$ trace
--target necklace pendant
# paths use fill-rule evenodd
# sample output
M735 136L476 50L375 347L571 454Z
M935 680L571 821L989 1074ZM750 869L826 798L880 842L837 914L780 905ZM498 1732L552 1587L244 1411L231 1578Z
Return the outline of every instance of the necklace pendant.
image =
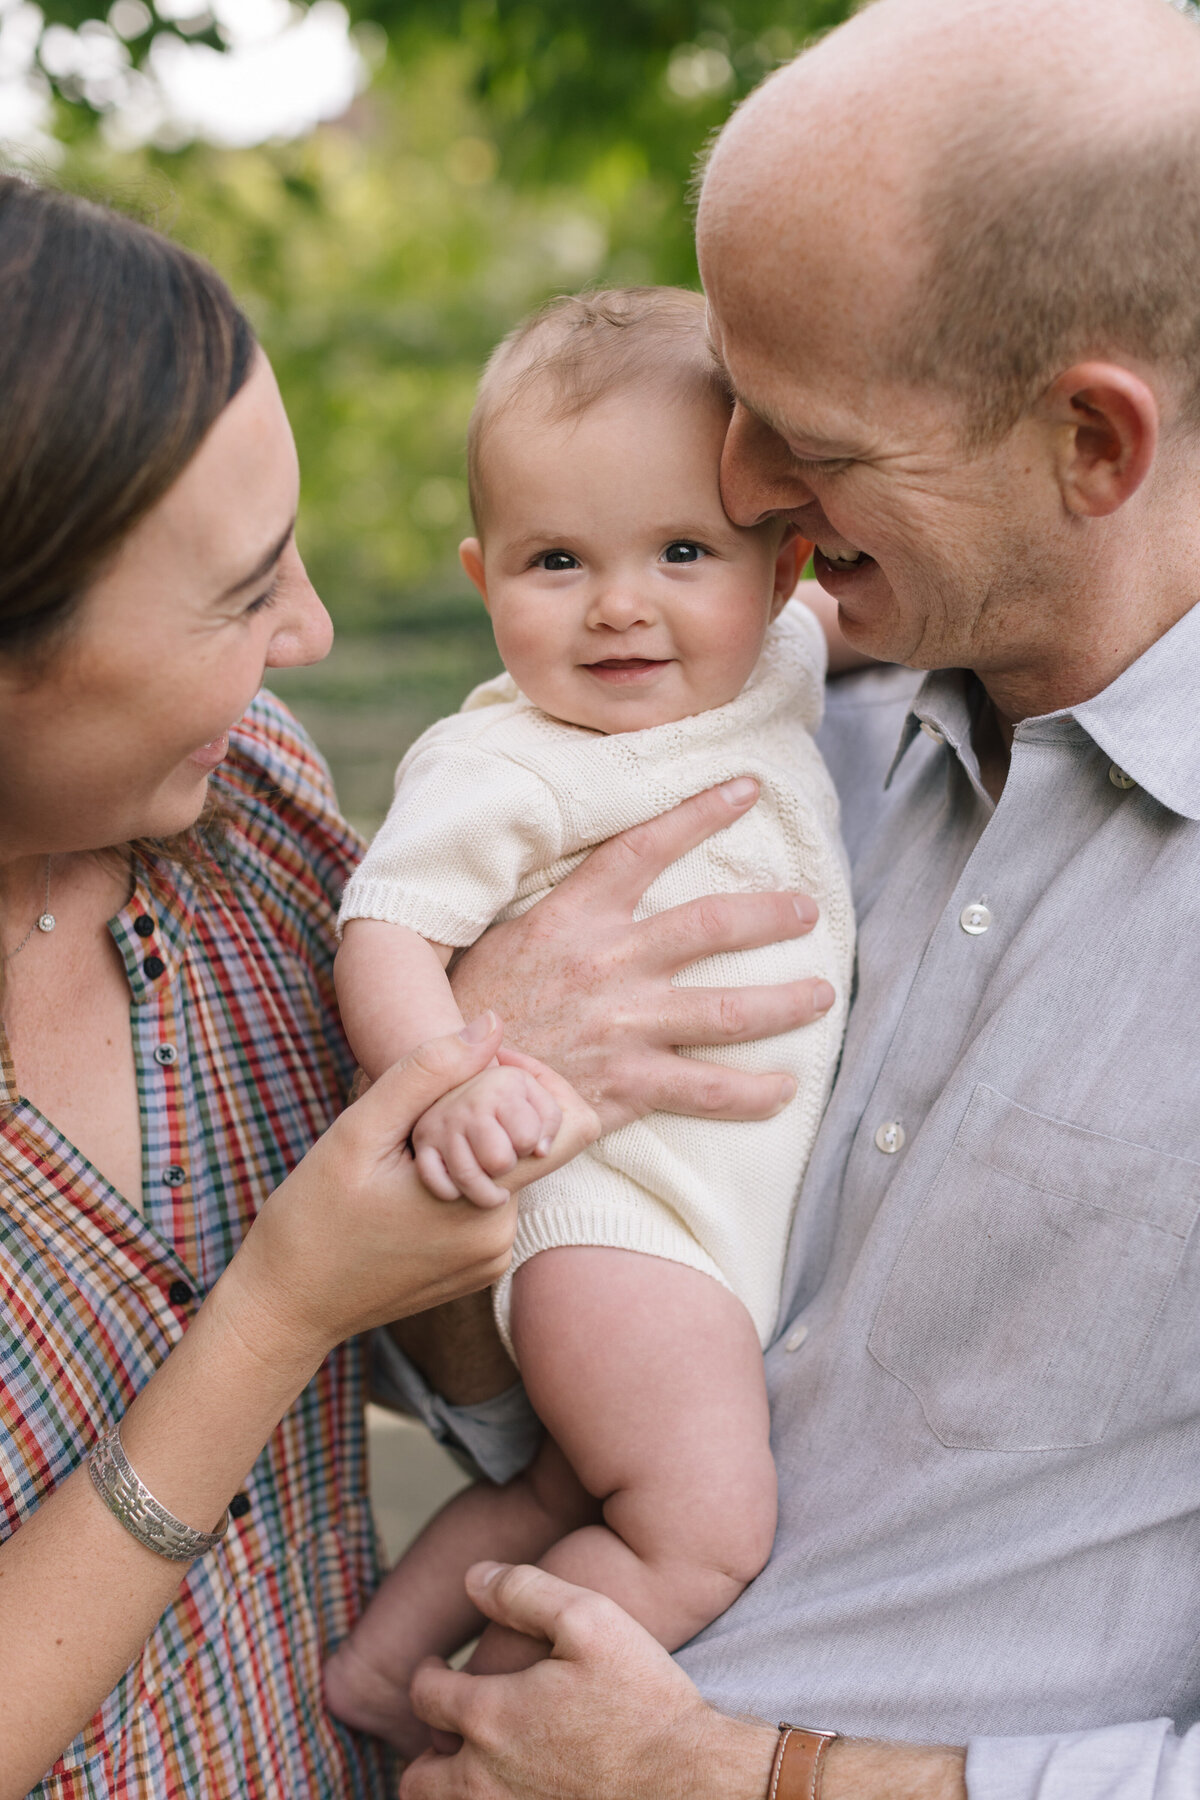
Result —
M56 923L56 919L54 915L47 911L40 916L37 921L37 929L44 933L51 933L55 929Z

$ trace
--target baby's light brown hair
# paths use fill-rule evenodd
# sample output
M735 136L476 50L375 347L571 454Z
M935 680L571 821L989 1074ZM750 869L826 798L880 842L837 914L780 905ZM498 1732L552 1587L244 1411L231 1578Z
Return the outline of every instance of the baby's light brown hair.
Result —
M629 287L554 298L520 323L501 341L484 368L468 429L467 460L470 504L477 531L483 535L486 514L484 464L488 438L503 412L536 394L539 409L551 423L576 418L601 399L626 389L648 385L732 407L727 382L708 339L704 296L677 287Z

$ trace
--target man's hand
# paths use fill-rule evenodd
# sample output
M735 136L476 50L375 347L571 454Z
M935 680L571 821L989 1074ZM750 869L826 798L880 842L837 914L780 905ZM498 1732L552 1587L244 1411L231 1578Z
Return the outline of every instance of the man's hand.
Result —
M479 1564L467 1573L468 1592L484 1616L551 1644L550 1657L517 1675L484 1677L455 1673L433 1659L420 1667L410 1690L414 1709L435 1731L462 1739L455 1754L426 1753L406 1770L400 1800L766 1800L778 1736L775 1726L725 1717L710 1707L658 1643L612 1601L531 1567ZM821 1800L967 1800L961 1749L840 1739L827 1752ZM793 1718L816 1726L800 1704Z
M674 987L673 978L682 969L710 955L780 942L810 932L818 913L810 897L788 893L726 894L692 902L635 923L634 910L654 878L687 851L741 817L758 798L757 785L746 778L693 797L663 816L615 837L592 852L550 895L521 917L490 929L460 960L451 979L465 1017L492 1006L507 1019L509 1039L556 1068L597 1111L605 1132L654 1110L720 1118L769 1118L791 1099L796 1087L790 1075L745 1072L674 1054L677 1047L712 1046L766 1038L810 1023L833 1005L834 989L823 979L731 990Z
M647 1800L763 1800L778 1734L771 1727L724 1718L703 1702L694 1686L653 1638L611 1601L528 1566L480 1564L468 1574L468 1592L486 1617L552 1644L550 1658L515 1676L478 1677L457 1673L432 1660L419 1669L412 1686L413 1709L435 1730L460 1736L463 1746L451 1757L429 1752L408 1767L401 1786L401 1800Z

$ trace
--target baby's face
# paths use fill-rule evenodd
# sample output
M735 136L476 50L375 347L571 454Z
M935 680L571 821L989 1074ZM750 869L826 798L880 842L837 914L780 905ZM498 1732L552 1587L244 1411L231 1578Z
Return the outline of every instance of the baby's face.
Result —
M486 512L484 545L469 539L462 547L464 566L485 596L502 660L523 692L544 710L565 721L609 733L643 729L723 705L739 693L759 657L768 623L787 598L799 572L791 546L780 552L778 523L748 530L735 527L724 513L717 479L728 414L718 403L652 392L614 394L566 423L550 422L530 403L495 424L485 449Z

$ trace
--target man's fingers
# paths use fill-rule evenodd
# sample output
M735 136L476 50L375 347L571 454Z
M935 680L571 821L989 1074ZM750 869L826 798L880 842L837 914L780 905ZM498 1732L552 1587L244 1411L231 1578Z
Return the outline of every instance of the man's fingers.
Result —
M377 1127L386 1119L388 1133L399 1143L406 1142L417 1120L443 1095L481 1072L494 1058L502 1040L503 1026L496 1014L488 1012L465 1028L465 1033L440 1038L423 1045L408 1058L384 1072L342 1118Z
M416 1668L410 1687L410 1701L418 1717L432 1729L450 1732L463 1736L476 1678L450 1669L441 1659L429 1658Z
M661 816L629 830L598 846L555 890L557 903L590 905L589 895L598 889L609 903L632 910L653 880L681 855L740 818L758 798L758 784L746 776L692 797Z
M751 1073L665 1051L661 1056L646 1058L636 1072L636 1089L647 1111L659 1111L697 1117L748 1121L773 1117L796 1096L796 1081L787 1072Z
M831 984L820 977L774 986L754 986L737 989L672 989L669 1016L662 1021L673 1045L697 1047L752 1041L771 1037L811 1024L829 1010L837 996Z
M712 954L756 948L803 936L813 928L819 913L815 902L807 895L782 892L711 895L650 916L639 927L644 954L672 972Z

